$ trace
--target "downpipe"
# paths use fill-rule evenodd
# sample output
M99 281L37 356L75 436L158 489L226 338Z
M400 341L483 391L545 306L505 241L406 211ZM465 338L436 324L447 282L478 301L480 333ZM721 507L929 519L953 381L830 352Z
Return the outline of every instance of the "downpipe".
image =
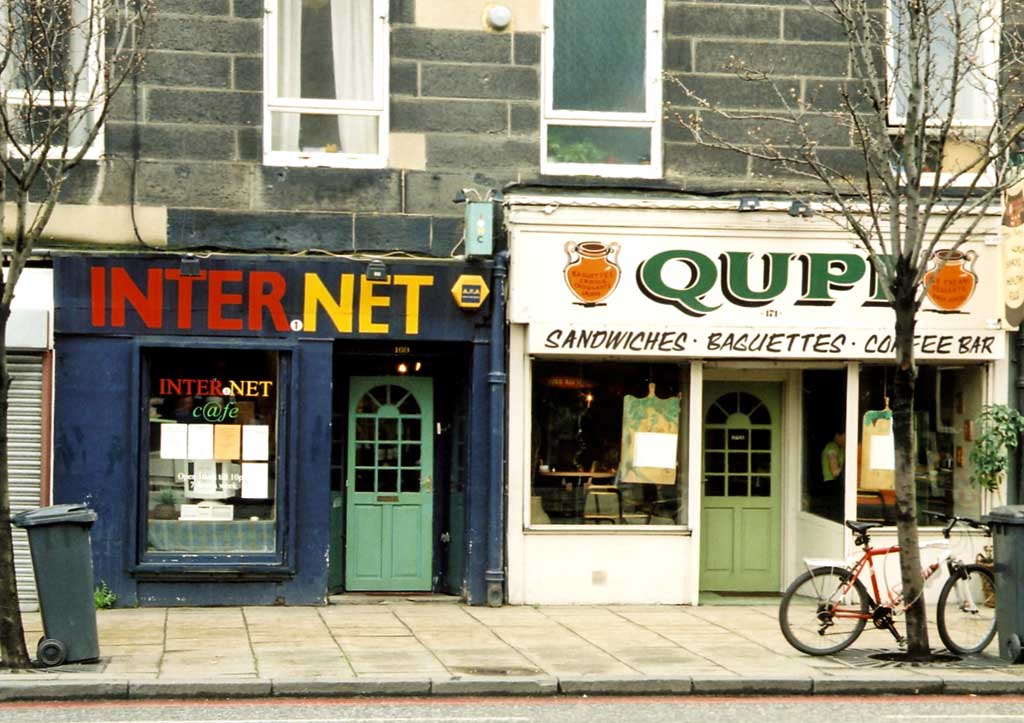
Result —
M490 368L488 375L490 402L490 445L488 501L488 543L487 566L485 573L487 606L502 607L505 597L504 538L504 473L505 439L505 407L507 380L505 339L506 287L508 272L508 251L496 253L493 277L494 288L490 336Z

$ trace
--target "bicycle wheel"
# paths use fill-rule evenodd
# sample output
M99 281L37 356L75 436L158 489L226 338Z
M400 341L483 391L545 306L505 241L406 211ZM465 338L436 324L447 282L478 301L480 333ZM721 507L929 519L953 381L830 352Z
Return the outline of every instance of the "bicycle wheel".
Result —
M937 611L937 625L940 638L950 652L961 654L972 654L982 652L992 641L996 633L995 582L993 572L987 567L975 564L968 564L963 567L964 577L950 577L945 583L939 595Z
M779 622L784 637L797 650L810 655L827 655L841 651L853 643L863 630L869 616L868 594L859 580L854 580L852 586L847 587L851 574L843 568L821 567L803 573L792 582L785 592L780 605Z

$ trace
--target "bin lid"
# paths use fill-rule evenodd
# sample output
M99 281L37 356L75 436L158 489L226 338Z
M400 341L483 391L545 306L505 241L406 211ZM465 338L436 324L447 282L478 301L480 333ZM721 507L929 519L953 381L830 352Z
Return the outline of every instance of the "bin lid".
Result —
M991 523L1013 525L1024 525L1024 505L1006 505L994 508L982 519L986 523Z
M91 525L97 518L96 512L83 503L66 504L43 507L19 513L11 519L16 526L25 528L37 526L66 523Z

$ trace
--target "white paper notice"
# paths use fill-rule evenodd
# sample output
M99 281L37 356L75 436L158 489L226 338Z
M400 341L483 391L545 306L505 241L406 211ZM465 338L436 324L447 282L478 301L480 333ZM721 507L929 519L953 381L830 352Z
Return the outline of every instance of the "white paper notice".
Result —
M269 426L265 425L244 425L242 428L242 459L249 461L264 461L269 459Z
M188 458L192 460L213 460L214 426L211 424L188 424Z
M186 492L187 496L192 497L208 497L221 496L218 491L217 486L217 467L215 462L211 461L195 461L192 465L193 470L190 485Z
M871 437L870 458L871 469L882 470L895 470L894 443L894 437L890 435Z
M165 423L160 425L160 459L187 459L187 425Z
M634 446L633 467L650 467L668 469L674 469L677 464L677 435L664 433L640 432L634 435Z
M269 496L268 475L268 463L242 463L241 468L242 479L241 494L242 498L265 499Z

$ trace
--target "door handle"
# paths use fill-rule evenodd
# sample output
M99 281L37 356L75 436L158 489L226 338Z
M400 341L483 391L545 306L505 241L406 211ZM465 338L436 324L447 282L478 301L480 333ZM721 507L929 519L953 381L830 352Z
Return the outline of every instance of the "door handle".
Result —
M423 483L422 487L424 492L432 492L432 477L428 475L423 477Z

